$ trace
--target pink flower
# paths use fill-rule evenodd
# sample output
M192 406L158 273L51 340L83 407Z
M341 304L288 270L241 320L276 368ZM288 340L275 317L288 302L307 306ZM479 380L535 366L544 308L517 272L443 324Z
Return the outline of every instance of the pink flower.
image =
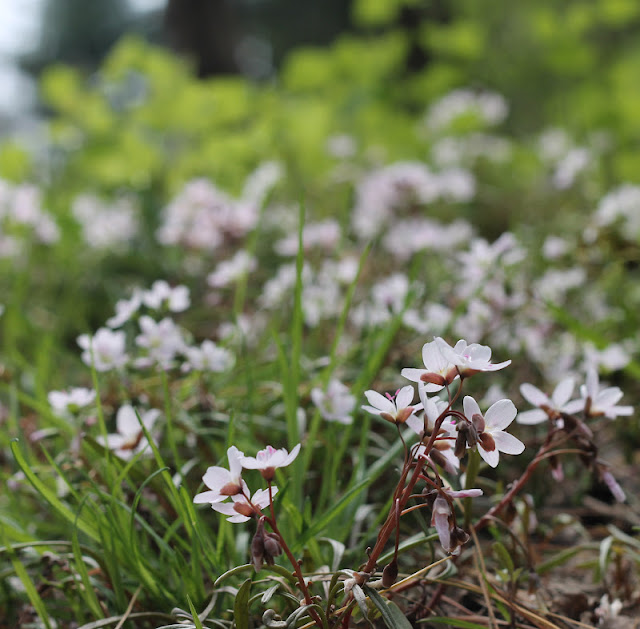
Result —
M297 444L289 454L286 449L276 449L270 446L258 452L255 458L251 457L242 456L241 461L241 465L246 469L258 469L266 480L271 481L274 477L276 468L287 466L295 460L300 450L301 444Z
M464 339L459 340L453 348L442 338L437 337L435 341L444 359L456 366L459 373L463 377L472 375L479 372L497 371L511 364L510 360L495 364L491 363L491 357L492 351L490 347L475 343L468 345Z
M520 454L526 448L521 441L503 430L515 419L517 411L512 401L507 399L499 400L490 407L483 416L475 399L466 395L463 401L464 414L471 424L478 450L481 456L490 466L495 468L499 461L499 451L508 454Z
M202 480L209 490L196 495L193 502L197 504L208 503L215 504L224 501L230 496L235 496L244 493L248 494L249 492L247 485L241 478L243 453L234 446L231 446L227 452L229 464L229 470L222 467L214 466L208 468Z
M261 489L256 491L250 500L243 494L239 494L231 496L231 502L218 502L212 503L212 508L218 512L228 516L227 521L235 523L245 522L254 516L259 516L262 509L269 505L270 501L269 490ZM277 487L271 486L271 495L274 496L278 491ZM248 488L246 493L248 496Z
M381 416L385 420L395 424L401 424L406 422L413 417L414 412L422 409L422 404L411 405L414 395L414 389L410 384L396 392L395 396L388 396L386 397L375 391L371 390L366 391L365 395L372 406L367 405L363 405L362 409L372 414Z

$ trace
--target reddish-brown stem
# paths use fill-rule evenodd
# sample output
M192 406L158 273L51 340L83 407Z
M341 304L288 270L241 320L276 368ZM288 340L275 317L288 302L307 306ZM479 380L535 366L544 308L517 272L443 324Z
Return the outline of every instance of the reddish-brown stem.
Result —
M270 501L271 517L266 519L273 532L278 536L281 546L288 558L294 570L300 589L303 594L306 605L313 605L314 603L304 579L299 563L294 556L279 530L276 521L273 506L272 484L269 481L269 495ZM322 629L323 625L322 621L315 610L309 608L309 613L318 627Z

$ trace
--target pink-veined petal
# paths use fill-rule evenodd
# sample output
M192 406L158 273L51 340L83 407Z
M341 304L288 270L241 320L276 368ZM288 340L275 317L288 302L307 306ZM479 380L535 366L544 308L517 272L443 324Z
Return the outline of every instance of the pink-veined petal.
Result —
M507 399L503 399L496 402L486 411L485 416L486 426L485 430L492 433L498 430L502 430L512 423L517 414L517 409L511 400Z
M525 448L525 444L514 436L504 431L499 431L492 434L492 436L496 444L496 448L500 451L509 454L516 455L522 453Z

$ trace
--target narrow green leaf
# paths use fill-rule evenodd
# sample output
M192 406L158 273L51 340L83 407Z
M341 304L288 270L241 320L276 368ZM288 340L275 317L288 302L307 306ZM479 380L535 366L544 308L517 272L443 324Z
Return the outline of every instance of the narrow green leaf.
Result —
M196 610L189 596L187 594L187 600L192 616L196 629L204 629Z
M247 579L239 589L234 602L234 618L236 629L249 629L249 607L250 591L252 583L252 579Z
M37 492L62 516L71 524L74 525L76 521L76 516L67 506L58 499L54 492L47 487L33 472L22 455L18 446L17 439L13 439L10 445L12 451L15 459L18 465ZM77 521L77 528L95 541L99 541L100 537L97 531L83 519Z
M38 593L36 588L28 574L26 569L23 564L18 558L14 550L7 542L4 529L0 529L2 536L2 542L8 551L11 563L16 574L20 579L24 587L30 601L36 611L47 629L51 629L51 625L49 621L49 616L42 600Z
M493 551L503 568L507 570L510 576L512 576L515 568L513 561L508 551L504 545L500 542L495 541L492 547Z
M404 614L394 602L382 597L376 590L366 585L362 587L380 613L385 624L389 629L412 629L412 626Z
M219 587L220 583L229 577L246 571L253 570L253 564L244 564L246 565L237 566L227 571L218 577L214 583L214 587Z

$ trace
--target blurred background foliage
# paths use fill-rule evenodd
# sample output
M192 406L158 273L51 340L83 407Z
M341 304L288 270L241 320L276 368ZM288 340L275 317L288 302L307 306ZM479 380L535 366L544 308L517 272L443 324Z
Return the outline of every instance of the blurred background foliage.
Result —
M277 0L150 2L106 2L63 1L44 3L44 25L39 43L22 62L40 77L38 121L27 140L7 132L0 148L0 177L13 182L31 181L42 187L43 203L60 224L71 223L72 199L88 191L104 197L134 195L140 204L143 227L132 247L84 265L72 253L74 228L68 229L45 265L38 263L37 247L31 265L9 279L8 295L17 290L40 300L37 326L62 319L69 328L61 336L71 348L78 331L99 325L103 305L121 295L122 285L164 277L178 281L176 260L154 241L160 211L183 185L195 177L208 177L231 194L239 195L249 174L265 160L280 160L287 174L275 192L276 200L304 199L316 217L344 215L353 204L352 176L342 185L335 178L335 156L328 151L327 139L349 136L359 172L401 160L428 161L439 136L426 130L425 113L430 105L457 87L497 91L509 102L509 115L496 131L509 140L511 156L507 161L475 160L473 166L479 186L475 199L460 210L488 238L526 224L570 221L577 208L592 209L607 190L621 182L637 181L640 170L640 85L636 79L640 72L640 5L633 0L522 0L517 5L503 0L359 0L316 3ZM565 190L552 189L536 144L541 131L561 127L575 143L590 146L600 158L580 184ZM486 130L483 121L469 115L455 118L442 135L463 137ZM58 310L74 316L60 317L42 313L43 302ZM436 207L431 211L442 219L448 210Z

